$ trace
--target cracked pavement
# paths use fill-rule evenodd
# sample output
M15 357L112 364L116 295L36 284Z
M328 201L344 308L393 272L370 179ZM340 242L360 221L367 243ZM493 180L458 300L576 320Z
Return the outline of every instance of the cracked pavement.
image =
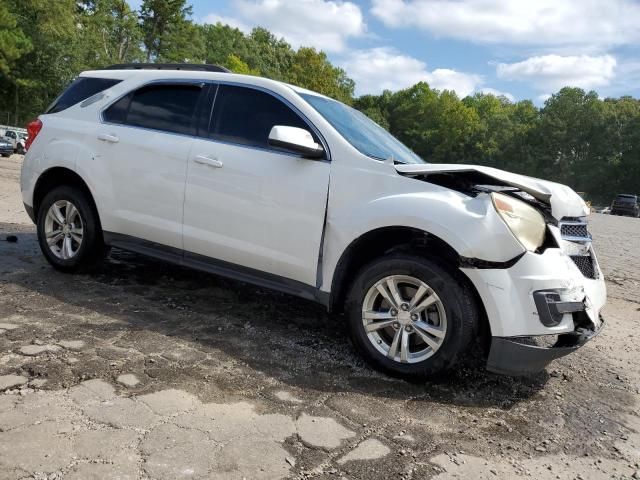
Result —
M18 182L20 156L0 159L0 478L66 479L265 478L429 479L472 478L640 479L640 354L638 326L640 322L640 220L592 214L590 228L608 283L610 301L604 313L608 324L601 335L574 355L553 363L544 373L526 378L507 378L487 373L475 359L442 378L418 385L393 379L370 370L351 349L341 317L327 315L323 308L299 299L115 250L102 269L90 275L65 275L52 270L39 252L34 228L22 210ZM16 235L17 242L5 242L7 235Z

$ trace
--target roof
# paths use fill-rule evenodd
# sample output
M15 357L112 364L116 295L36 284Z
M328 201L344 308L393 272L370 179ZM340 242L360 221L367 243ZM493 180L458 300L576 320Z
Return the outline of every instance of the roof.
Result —
M169 63L125 63L123 64L116 64L105 67L101 70L171 70L194 71L221 72L227 73L231 72L226 68L218 65L210 64Z
M92 77L104 77L108 71L108 78L115 78L123 80L130 78L132 75L145 77L151 79L166 79L169 72L173 78L192 78L197 75L197 78L221 81L225 80L251 84L266 87L283 86L301 94L314 95L329 98L316 92L283 82L264 77L234 73L223 67L217 65L201 64L162 64L135 63L131 64L116 64L104 68L82 72L79 76Z

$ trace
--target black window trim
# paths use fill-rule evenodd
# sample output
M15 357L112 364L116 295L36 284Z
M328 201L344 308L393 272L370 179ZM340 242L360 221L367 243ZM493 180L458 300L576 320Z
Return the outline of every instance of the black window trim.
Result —
M137 85L134 89L128 91L120 95L103 107L99 112L99 119L101 124L137 129L146 131L157 132L169 135L174 135L193 138L200 138L196 136L197 129L196 120L203 102L206 101L205 95L208 90L206 87L210 82L194 79L157 79ZM106 121L104 117L104 113L115 104L127 96L132 96L138 91L149 86L156 86L158 85L178 86L181 85L195 85L201 87L200 95L196 103L196 107L191 120L190 133L179 133L158 129L127 124L128 123L117 123ZM131 101L127 107L127 113L128 113L131 103Z
M297 158L307 158L302 155L284 151L278 149L253 146L231 142L222 141L199 135L196 123L200 108L209 108L209 128L211 122L220 85L228 85L248 88L264 92L283 102L297 114L317 136L321 142L325 152L325 158L314 159L314 161L331 162L331 153L328 143L320 131L307 116L288 100L276 92L260 86L231 81L203 79L174 79L169 78L152 80L138 85L133 89L123 93L111 101L99 111L99 119L101 124L140 129L148 131L159 132L170 135L186 136L191 138L256 150L291 156ZM172 85L199 85L203 86L194 117L193 132L189 134L178 133L124 124L108 122L104 118L104 112L123 98L147 86L159 84ZM203 93L208 90L204 86L217 87L212 100Z
M327 143L320 131L306 115L291 102L276 92L260 86L238 82L219 80L213 80L209 82L218 86L225 85L247 88L263 92L281 101L288 107L307 125L310 130L314 132L322 144L325 154L325 158L313 159L317 161L331 162L331 153ZM300 158L307 159L304 155L285 151L275 148L254 146L233 142L225 141L207 137L198 137L199 139L227 145L268 152ZM215 108L215 100L217 100L219 89L217 89L211 109L209 127L211 127L211 119L213 119Z

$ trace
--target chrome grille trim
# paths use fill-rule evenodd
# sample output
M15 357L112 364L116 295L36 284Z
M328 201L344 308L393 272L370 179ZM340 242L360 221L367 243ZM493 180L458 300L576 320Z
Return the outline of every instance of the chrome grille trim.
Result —
M592 238L588 231L586 219L578 218L572 218L570 219L564 219L559 222L560 233L563 240L586 244L592 242Z
M592 236L588 231L586 218L582 217L578 218L572 217L570 218L563 218L558 224L562 241L562 249L570 258L585 278L592 279L598 278L598 269L596 261L592 252Z

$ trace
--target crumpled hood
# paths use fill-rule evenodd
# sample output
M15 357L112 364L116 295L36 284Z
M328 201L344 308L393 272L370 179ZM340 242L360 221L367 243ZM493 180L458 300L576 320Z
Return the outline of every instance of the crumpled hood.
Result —
M542 202L550 205L552 214L558 221L564 217L580 217L589 214L589 208L581 197L572 189L565 185L532 177L512 173L491 167L457 164L396 164L395 169L402 174L426 175L440 173L450 173L477 172L498 181L500 185L505 185L517 188L531 195Z

